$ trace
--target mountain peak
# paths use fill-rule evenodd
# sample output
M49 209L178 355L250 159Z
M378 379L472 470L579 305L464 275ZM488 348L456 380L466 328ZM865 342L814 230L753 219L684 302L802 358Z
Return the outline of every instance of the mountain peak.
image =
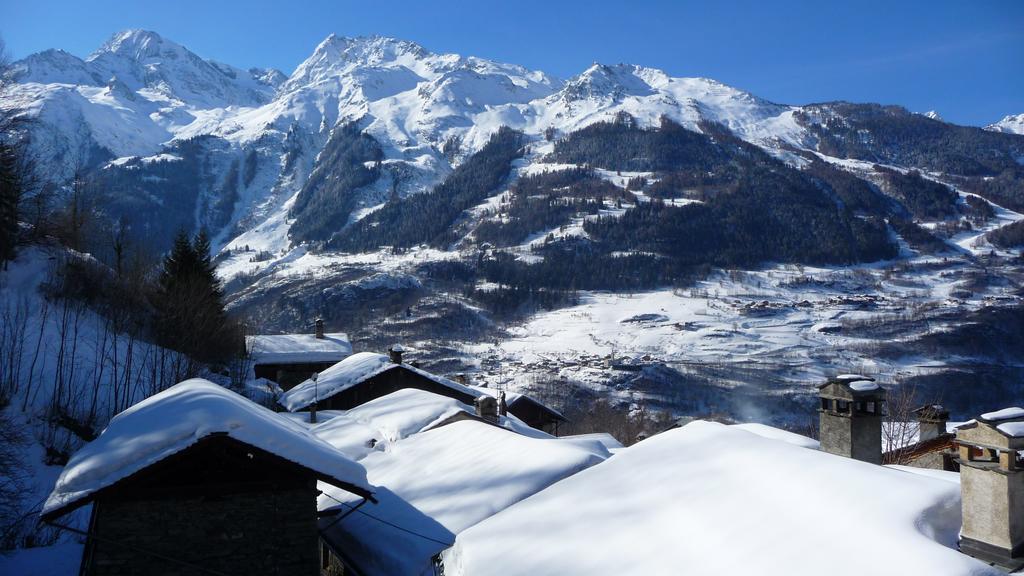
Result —
M1008 133L1019 134L1024 134L1024 113L1020 114L1008 115L998 122L992 124L984 128L987 130Z
M344 74L358 67L383 67L398 65L413 69L418 69L423 60L429 57L433 54L414 42L382 36L371 36L349 37L330 34L317 46L312 55L299 65L283 88L286 92L295 87L308 85L332 77Z
M335 59L351 60L362 58L368 58L378 62L394 59L402 55L409 54L419 58L432 54L415 42L377 35L352 37L342 36L332 33L319 44L315 50L312 57L328 57Z
M133 60L139 60L159 54L164 47L171 47L182 49L182 47L172 42L166 40L156 32L139 29L128 29L115 34L86 60L92 60L106 53L113 54L129 58Z
M573 100L592 98L612 97L616 99L628 94L641 96L648 95L653 92L648 80L651 75L660 71L629 64L616 64L612 65L595 62L582 73L567 81L564 90L564 97Z

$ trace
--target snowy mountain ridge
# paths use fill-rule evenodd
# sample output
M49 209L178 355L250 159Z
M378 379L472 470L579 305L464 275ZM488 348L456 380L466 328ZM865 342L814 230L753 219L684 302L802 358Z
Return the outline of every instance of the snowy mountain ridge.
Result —
M336 124L358 120L384 146L386 158L410 164L422 176L410 186L410 192L428 189L451 165L438 151L448 139L461 140L461 157L478 149L499 126L506 125L537 137L551 128L563 134L627 110L643 125L655 125L664 114L693 129L702 118L720 121L750 140L799 142L800 132L789 119L790 107L776 105L711 80L672 78L660 70L626 65L595 65L565 83L540 71L473 57L432 53L415 43L383 37L348 38L331 35L285 80L277 71L239 69L203 59L183 47L152 32L133 30L118 33L85 60L55 49L35 54L14 64L19 81L7 104L39 120L33 137L37 154L58 181L69 179L76 169L123 157L154 155L182 140L207 135L223 138L241 148L278 139L277 158L284 155L282 139L298 130L314 149L304 151L309 162ZM271 189L289 178L280 172L271 185L251 195L256 205L238 208L249 215L273 196Z
M999 121L988 126L985 128L988 130L1007 133L1020 134L1024 134L1024 113L1020 114L1008 115Z

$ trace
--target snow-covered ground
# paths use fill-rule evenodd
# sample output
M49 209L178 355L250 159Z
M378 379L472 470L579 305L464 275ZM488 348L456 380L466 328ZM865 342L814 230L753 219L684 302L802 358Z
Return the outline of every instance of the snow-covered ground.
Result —
M868 351L857 353L858 345L871 343L873 339L850 328L911 314L916 305L923 312L936 305L944 312L976 310L997 298L1018 301L1009 285L978 292L961 289L968 277L958 264L943 265L938 259L920 258L917 266L895 277L887 267L822 268L778 266L758 271L718 272L691 288L626 294L582 292L579 305L538 314L508 331L510 336L498 342L467 345L469 353L478 358L491 358L498 368L479 375L494 386L513 386L528 374L530 367L544 362L555 368L559 377L599 386L608 380L608 362L659 362L683 368L690 364L774 367L782 380L796 386L820 382L840 368L879 375L885 382L929 368L927 359L912 357L889 360L877 358ZM920 327L908 326L902 337L909 338L924 331L946 329L940 322ZM587 363L579 362L582 355L602 359Z

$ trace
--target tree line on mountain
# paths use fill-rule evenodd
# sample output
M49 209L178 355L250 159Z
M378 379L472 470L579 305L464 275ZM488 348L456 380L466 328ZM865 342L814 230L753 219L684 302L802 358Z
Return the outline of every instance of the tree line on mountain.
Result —
M801 155L810 162L804 169L806 173L819 180L829 187L848 209L859 215L882 216L897 214L903 211L903 216L907 215L899 204L886 196L878 190L871 183L848 172L840 169L822 160L816 155L809 153Z
M1000 205L1017 210L1024 209L1024 170L1017 160L1024 156L1024 136L950 124L907 111L903 107L835 102L808 106L794 114L795 119L810 131L818 142L817 150L827 155L893 165L912 166L928 171L944 173L959 187L978 194Z
M1020 220L988 232L985 238L994 245L1004 249L1019 248L1024 247L1024 220Z
M594 166L617 171L648 172L655 171L664 172L713 173L726 167L734 151L730 150L733 138L724 143L685 128L666 117L662 117L659 128L640 128L628 113L622 112L613 121L593 123L556 141L548 160L552 162Z
M921 169L964 176L993 176L1018 165L1016 159L1024 153L1024 139L1018 135L989 131L973 127L953 125L918 114L914 114L899 106L837 102L807 106L795 113L795 118L818 138L818 151L831 156L904 166L915 166ZM813 118L822 118L821 122L814 122ZM870 134L870 139L862 136L866 133Z
M623 200L632 203L636 201L633 195L597 176L591 169L577 168L522 176L512 185L508 198L502 201L496 210L485 212L483 220L472 233L478 245L486 243L502 247L515 245L525 241L530 235L564 227L572 217L598 214L606 199L617 203L621 206Z
M958 195L954 190L947 186L925 178L917 170L912 170L905 173L897 170L887 168L876 164L873 169L882 179L892 195L899 199L903 206L907 208L914 217L926 220L941 220L958 216L959 212L957 206Z
M1024 166L1007 166L996 175L989 177L959 177L955 176L951 178L954 184L966 191L977 194L1003 207L1020 212L1024 212ZM1017 136L1024 141L1024 135Z
M513 160L523 156L525 140L523 133L502 126L480 150L470 156L431 191L402 199L392 198L386 205L370 214L326 243L329 248L351 251L374 250L382 246L404 249L421 244L443 247L458 239L451 227L464 210L478 204L495 191L509 176Z
M797 171L731 134L723 127L709 123L701 124L702 133L692 132L665 118L657 128L645 129L619 117L613 122L597 123L556 141L551 159L613 170L652 171L661 186L656 196L618 214L586 219L583 225L587 238L561 239L534 248L543 261L521 259L499 251L480 263L482 276L501 285L525 290L638 289L684 283L698 276L710 266L742 267L771 262L818 264L845 264L891 258L897 253L884 220L880 216L858 217L855 212L891 211L892 202L867 185L843 178L821 165L813 172ZM526 195L513 194L513 202L542 197L550 207L572 197L574 184L590 177L585 170L574 173L523 178ZM503 225L482 226L485 238L514 242L523 238L524 231L552 225L561 214L549 209L533 226L516 227L512 209L503 211L504 226L516 233L500 236ZM660 201L661 197L686 197L700 201L676 207ZM702 180L697 174L714 176ZM644 193L655 187L649 183Z
M99 168L83 165L76 169L74 180L83 186L83 202L104 214L106 218L123 226L133 241L147 244L150 250L158 253L168 250L180 228L195 228L198 215L203 224L219 228L227 224L239 195L240 175L240 160L224 139L210 135L201 135L169 143L162 151L166 156L159 158L133 158ZM222 174L218 168L223 165L226 169Z
M295 241L329 241L334 235L345 227L357 201L356 191L375 182L380 176L383 151L379 143L371 136L360 129L358 122L349 122L334 129L319 156L316 167L297 196L289 215L295 220L289 232Z

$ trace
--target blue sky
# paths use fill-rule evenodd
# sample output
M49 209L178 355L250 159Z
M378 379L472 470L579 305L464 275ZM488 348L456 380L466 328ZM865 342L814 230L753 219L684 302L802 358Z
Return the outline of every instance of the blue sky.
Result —
M429 50L460 53L517 63L565 78L581 71L593 62L642 64L663 69L675 76L708 76L777 102L798 104L839 99L901 104L915 111L937 110L949 121L982 126L1007 114L1024 112L1024 0L850 0L729 2L645 1L624 2L551 0L362 2L332 1L243 2L182 0L117 2L106 0L1 0L0 31L15 59L46 48L60 48L84 57L116 31L128 28L150 28L202 55L241 67L272 66L288 73L330 32L346 35L382 34L417 41Z

